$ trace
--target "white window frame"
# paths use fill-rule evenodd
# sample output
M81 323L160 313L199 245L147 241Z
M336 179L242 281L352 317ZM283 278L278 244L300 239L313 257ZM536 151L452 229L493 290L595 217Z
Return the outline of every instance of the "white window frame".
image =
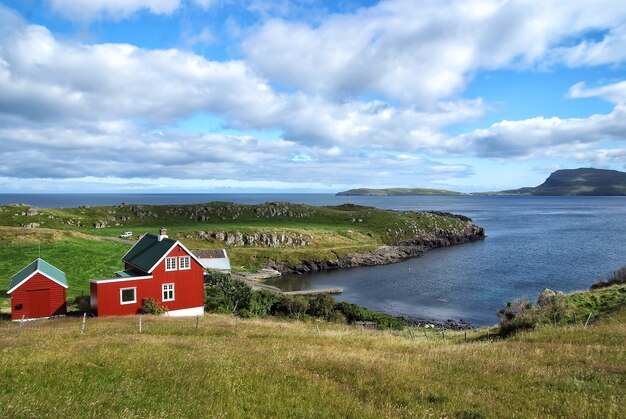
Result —
M136 304L137 300L137 287L127 287L125 288L120 288L120 305ZM127 291L128 290L133 290L134 294L134 297L133 301L129 301L125 302L123 300L123 291Z
M165 271L176 271L177 269L177 257L166 257L165 260ZM173 262L173 268L168 267L169 265L168 261L169 262Z
M191 265L190 260L191 260L190 256L180 256L179 259L179 270L189 270L191 269ZM183 261L186 261L186 264L183 264Z
M168 302L175 301L175 284L173 283L165 283L167 284L162 284L162 292L161 296L163 302ZM165 298L165 292L171 291L172 298ZM166 287L170 287L171 285L171 290Z

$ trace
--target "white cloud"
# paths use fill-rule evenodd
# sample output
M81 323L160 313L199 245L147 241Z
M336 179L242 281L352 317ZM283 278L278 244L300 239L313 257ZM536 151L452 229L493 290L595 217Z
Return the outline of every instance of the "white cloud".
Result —
M162 14L169 15L180 6L182 0L49 0L54 10L66 17L75 21L86 22L101 18L117 21L130 16L140 10L147 10L154 14ZM201 3L207 3L207 0L195 0Z
M412 0L391 0L348 14L332 15L318 25L272 18L245 41L244 48L250 60L265 76L308 93L334 98L374 94L427 108L442 99L454 97L463 91L476 72L482 70L542 65L544 60L554 61L551 50L569 38L578 37L589 31L608 30L620 42L608 40L593 47L602 51L604 57L613 57L613 62L624 56L622 24L626 18L626 2L607 0L591 2L585 0L523 1L478 0L458 1L427 0L417 4ZM569 49L587 48L586 56L594 53L581 41ZM569 60L569 64L593 64L593 60Z
M588 88L584 82L578 83L571 87L568 93L569 98L582 98L599 97L614 103L622 105L626 105L626 81L622 81L591 88Z
M504 121L494 124L488 128L475 130L469 133L447 139L440 153L456 153L481 157L510 159L515 158L523 159L545 157L568 159L581 162L597 161L600 155L604 161L621 162L617 159L626 152L626 105L617 105L611 113L593 115L586 118L571 118L565 119L556 117L550 118L539 117L517 121ZM602 144L607 144L614 142L622 145L610 150L602 150Z
M207 45L215 42L216 39L210 28L204 26L200 31L196 33L190 32L183 32L182 37L185 43L189 47L193 47L197 45Z

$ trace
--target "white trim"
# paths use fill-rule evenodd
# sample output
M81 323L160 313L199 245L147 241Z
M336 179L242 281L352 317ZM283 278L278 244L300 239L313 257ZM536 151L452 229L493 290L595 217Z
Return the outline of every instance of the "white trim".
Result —
M168 311L163 316L174 317L198 316L200 316L204 315L204 306L199 306L201 307L196 307L176 310Z
M68 285L63 284L47 275L45 273L38 269L35 270L35 271L11 289L7 291L7 294L10 294L38 273L61 286L67 289Z
M122 282L140 280L148 279L152 279L154 277L151 275L147 276L135 277L120 278L102 279L98 279L90 280L90 283L98 284L111 283Z
M133 304L137 303L137 287L128 287L126 288L120 288L120 305L126 305ZM130 289L134 290L134 299L135 300L131 301L124 302L122 298L123 292L123 291L127 290L131 290Z
M160 259L148 270L148 273L151 274L156 267L167 257L179 242L177 241L175 241L173 245L165 252L164 253Z
M165 270L166 272L177 271L178 269L178 257L174 256L169 256L164 259L165 261ZM173 262L173 267L168 268L168 264L172 265L171 264L172 260Z
M162 298L162 302L171 302L175 301L175 283L165 283L163 284L162 285L162 292L161 296ZM164 297L164 293L169 291L171 290L164 288L167 286L171 286L172 298L170 299L165 299Z
M178 269L181 270L191 270L191 259L189 255L185 255L187 256L179 256L178 259ZM187 267L182 268L183 264L181 263L181 259L183 259L186 258L187 260Z
M202 264L198 258L187 248L181 243L177 241L177 242L187 254L199 264L202 266Z

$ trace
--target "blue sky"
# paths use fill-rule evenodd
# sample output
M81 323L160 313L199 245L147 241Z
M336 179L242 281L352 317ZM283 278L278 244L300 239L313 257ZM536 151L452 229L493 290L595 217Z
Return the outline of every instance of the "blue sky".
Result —
M436 187L470 192L538 185L555 169L583 167L626 169L626 3L622 1L449 0L327 1L303 0L13 0L0 2L0 192L331 192L353 187Z

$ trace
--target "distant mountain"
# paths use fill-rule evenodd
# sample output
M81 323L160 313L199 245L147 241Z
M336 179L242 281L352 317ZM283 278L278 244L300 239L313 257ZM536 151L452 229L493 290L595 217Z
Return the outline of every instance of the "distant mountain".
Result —
M609 170L589 168L558 170L554 172L548 177L544 183L536 187L528 187L517 189L497 192L494 194L511 195L558 195L581 196L609 196L626 195L626 173L614 170Z
M426 195L463 195L462 193L453 191L434 189L412 188L389 188L381 189L360 188L356 189L350 189L350 190L337 193L336 196L403 196Z

